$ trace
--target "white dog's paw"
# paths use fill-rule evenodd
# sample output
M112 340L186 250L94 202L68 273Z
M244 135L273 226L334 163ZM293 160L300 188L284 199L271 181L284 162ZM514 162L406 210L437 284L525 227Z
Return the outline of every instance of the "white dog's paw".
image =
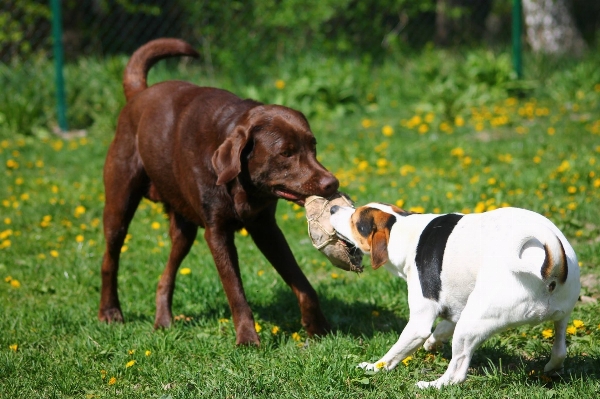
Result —
M417 387L421 389L434 388L440 389L444 386L449 384L450 382L442 378L432 381L421 381L416 384Z
M442 342L428 339L424 344L423 347L426 351L431 352L437 352L441 350L445 344Z
M366 371L378 372L386 369L386 365L385 362L370 363L366 362L362 362L356 367L364 369Z

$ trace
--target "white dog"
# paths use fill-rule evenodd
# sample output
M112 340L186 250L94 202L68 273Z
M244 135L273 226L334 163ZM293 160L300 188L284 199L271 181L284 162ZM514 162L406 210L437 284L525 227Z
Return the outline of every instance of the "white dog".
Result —
M551 357L543 370L547 372L561 369L566 355L566 327L580 291L579 268L575 252L564 236L552 222L537 213L517 208L503 208L480 214L412 214L392 205L373 203L358 208L336 207L331 208L331 223L340 236L371 256L372 267L376 269L383 265L394 275L407 279L410 318L398 340L377 363L362 363L358 366L368 370L390 370L422 345L427 350L432 350L454 335L452 342L452 358L446 371L439 379L429 382L421 381L417 385L421 388L459 383L466 379L468 367L474 351L490 336L504 329L524 324L535 324L549 320L554 322L555 334ZM432 334L433 324L438 317L442 318Z

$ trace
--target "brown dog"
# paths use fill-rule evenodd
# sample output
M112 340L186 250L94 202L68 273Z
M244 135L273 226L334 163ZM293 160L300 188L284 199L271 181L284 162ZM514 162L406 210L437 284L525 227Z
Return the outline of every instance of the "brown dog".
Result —
M102 283L99 320L109 321L123 321L117 290L117 275L120 253L129 224L142 197L163 203L170 219L171 253L157 288L155 328L171 326L171 308L176 272L195 240L198 226L205 228L204 236L212 254L230 306L236 331L236 344L259 344L253 317L243 290L233 232L245 227L258 247L298 297L303 325L309 335L324 334L328 329L328 324L321 311L316 293L299 267L275 219L277 200L281 198L303 205L305 198L311 195L329 196L337 190L339 183L316 159L316 141L307 121L300 112L281 106L264 104L251 100L243 100L228 91L198 86L182 81L168 81L147 87L146 76L149 69L158 60L173 56L198 56L189 44L177 39L158 39L145 44L132 55L124 74L124 87L127 103L120 114L115 137L109 149L104 170L106 201L103 219L106 249L102 265Z

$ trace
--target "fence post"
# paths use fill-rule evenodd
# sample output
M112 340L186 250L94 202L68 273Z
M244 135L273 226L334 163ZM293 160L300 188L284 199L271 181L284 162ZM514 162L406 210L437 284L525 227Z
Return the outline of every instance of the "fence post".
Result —
M52 13L53 50L54 57L55 71L56 100L57 102L57 116L59 128L63 131L67 131L68 127L66 113L65 86L63 73L64 59L64 52L62 40L62 21L60 0L50 0Z
M512 38L513 58L513 62L514 70L519 80L523 77L522 64L522 5L521 0L513 0L512 15Z

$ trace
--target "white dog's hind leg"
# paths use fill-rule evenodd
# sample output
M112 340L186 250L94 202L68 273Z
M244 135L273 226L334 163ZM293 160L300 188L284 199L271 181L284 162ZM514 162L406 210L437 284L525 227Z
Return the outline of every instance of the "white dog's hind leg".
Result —
M474 352L486 339L505 328L505 321L497 317L501 310L495 305L498 301L497 296L485 289L476 289L471 294L467 303L456 325L452 342L452 358L446 371L438 380L428 382L422 381L417 384L418 388L434 387L439 388L445 385L461 383L466 379L469 365Z
M554 341L551 353L551 357L549 361L544 368L544 372L554 371L562 368L564 359L566 358L567 351L566 344L566 331L567 325L570 317L570 313L568 316L554 323L555 333Z
M434 331L429 338L428 338L423 346L425 350L429 351L433 351L439 349L446 342L447 342L454 332L456 324L448 320L441 320L437 325Z

